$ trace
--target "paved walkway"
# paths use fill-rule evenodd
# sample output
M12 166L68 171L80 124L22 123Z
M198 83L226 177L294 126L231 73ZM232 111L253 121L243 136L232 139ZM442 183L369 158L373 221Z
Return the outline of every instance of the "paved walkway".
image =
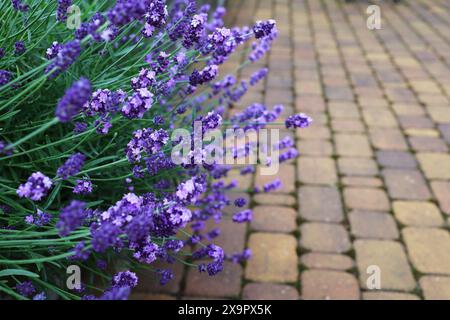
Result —
M295 132L301 156L296 162L283 165L281 172L284 186L276 195L260 195L253 197L251 204L255 212L255 220L248 226L225 223L219 242L231 253L249 246L255 255L245 266L228 265L223 273L214 279L201 275L195 270L178 267L178 280L163 288L142 286L143 298L168 298L319 299L450 299L450 238L449 231L450 195L450 0L407 0L398 6L382 0L382 30L369 31L366 26L368 2L358 0L353 3L329 0L247 0L237 2L231 11L238 24L247 24L249 17L277 18L280 36L268 59L241 75L245 79L257 68L267 65L271 70L269 78L237 108L257 101L269 104L284 103L287 113L306 112L316 120L311 128ZM241 188L264 184L264 177L240 178L236 172L231 178L238 178ZM381 290L370 290L367 286L367 277L381 270ZM237 59L229 64L230 69L240 64Z

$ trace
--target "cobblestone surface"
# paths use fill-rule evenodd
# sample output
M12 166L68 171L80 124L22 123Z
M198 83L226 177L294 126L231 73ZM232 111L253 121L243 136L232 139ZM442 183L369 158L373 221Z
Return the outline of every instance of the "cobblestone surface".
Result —
M251 206L255 211L255 221L249 226L226 223L218 242L234 252L250 246L254 257L244 265L227 265L224 273L213 279L204 276L188 266L180 271L182 280L163 290L144 286L138 297L154 298L335 299L450 299L450 238L448 226L450 211L450 32L450 6L447 0L425 0L403 1L396 5L389 1L380 2L382 18L382 30L369 30L366 26L367 1L303 0L248 0L231 2L230 14L238 25L248 24L257 19L277 19L280 36L269 56L239 75L244 79L263 66L271 68L270 76L251 95L235 106L238 110L253 102L286 105L285 116L297 112L307 112L315 121L310 128L295 131L295 138L301 154L300 159L281 166L279 176L285 186L275 194L261 194L251 197ZM237 179L242 190L274 180L257 174L241 177L236 171L228 180ZM381 272L381 290L370 290L366 281L370 276L371 266L378 266ZM240 58L236 58L225 65L231 71L240 65Z

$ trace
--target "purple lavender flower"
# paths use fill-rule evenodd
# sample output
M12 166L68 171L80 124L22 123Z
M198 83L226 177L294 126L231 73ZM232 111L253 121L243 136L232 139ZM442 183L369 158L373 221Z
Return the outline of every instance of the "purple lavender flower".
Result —
M309 126L312 122L312 118L302 113L298 114L292 115L286 119L285 124L286 128L305 128Z
M107 89L99 89L94 92L91 99L89 103L84 106L84 111L86 115L91 116L97 114L104 117L107 113L114 113L118 112L121 104L125 102L126 94L124 91L120 90L113 92Z
M17 188L17 193L20 197L24 197L30 199L34 201L39 201L46 196L48 192L51 188L53 184L50 178L44 175L40 172L35 172L30 176L25 184L20 185L18 189Z
M89 99L91 95L92 91L90 82L86 78L82 78L76 82L65 92L64 96L60 99L56 108L56 115L61 122L68 122L76 115L81 111L84 105Z
M298 157L299 153L295 148L291 148L279 156L279 162L282 163L294 158Z
M113 287L106 291L104 293L100 298L100 300L127 300L131 292L131 291L130 287Z
M164 170L169 169L175 167L175 165L172 161L171 157L167 155L166 156L163 152L159 152L150 156L145 159L147 170L150 176L154 176L158 174L161 170Z
M183 45L185 48L189 48L198 43L204 35L206 20L207 22L207 15L205 14L197 14L192 17L192 18L190 22L186 28L185 29L184 37L183 41Z
M281 140L274 146L276 149L281 150L292 147L296 144L290 136L286 136Z
M261 39L259 38L267 37L276 32L276 21L271 19L270 20L264 21L257 21L253 28L253 30L256 39Z
M11 2L13 6L13 8L17 11L23 12L27 12L29 10L29 6L27 4L23 4L22 1L23 0L11 0Z
M154 130L150 128L146 128L139 130L135 131L133 135L133 139L128 143L125 150L128 160L132 163L136 163L140 161L142 156L142 153L145 152L150 155L159 152L164 145L166 145L169 140L169 135L164 129Z
M41 292L37 294L33 297L33 300L45 300L47 299L46 295L44 291Z
M12 155L13 151L10 149L6 150L7 146L6 142L2 140L0 140L0 155Z
M137 90L132 96L128 98L128 100L122 108L121 113L126 117L130 119L141 118L144 116L145 112L149 110L152 106L153 102L153 94L146 88L142 88Z
M104 260L97 260L96 262L96 266L101 270L106 270L107 266L107 262Z
M120 228L113 224L108 222L109 223L104 223L98 228L91 231L92 237L92 246L95 251L101 253L105 251L110 247L118 244L119 239L118 238L120 234Z
M216 47L223 45L225 41L229 39L232 35L231 30L227 28L217 28L213 33L208 36L208 39L213 46Z
M256 172L255 171L255 169L253 165L248 165L250 166L247 166L241 169L240 174L242 175L246 175L252 173Z
M73 250L72 250L74 254L68 258L71 260L73 260L86 261L89 257L91 252L89 251L91 250L86 249L85 244L83 241L81 241L74 246Z
M75 134L79 134L85 132L87 130L88 124L83 122L75 122L74 125L74 129L73 131Z
M143 88L147 88L152 86L156 84L156 72L145 68L143 68L139 73L138 77L136 77L132 78L131 83L132 88L136 91L139 89Z
M86 203L77 200L73 200L68 206L63 208L60 213L59 220L56 226L58 229L60 236L67 236L71 232L80 226L83 222L87 215L87 211L85 209Z
M0 48L0 59L4 57L5 55L5 49L1 47Z
M160 278L160 285L165 286L168 282L174 278L174 275L172 271L168 269L163 269L165 270L159 270Z
M131 219L125 228L125 232L129 240L133 242L138 242L146 238L150 231L153 226L153 220L150 214L146 212L144 212L136 216Z
M180 184L177 188L176 195L177 199L183 203L191 203L195 202L198 197L206 191L206 181L204 177L194 177Z
M230 259L233 263L241 263L250 259L252 255L252 251L251 250L247 248L248 249L244 249L242 253L237 253L232 255Z
M165 0L151 0L147 7L147 11L145 15L145 16L147 23L151 25L156 28L161 28L166 22L167 16L168 18L168 13L167 9L166 2Z
M119 272L113 277L112 284L115 287L122 287L126 286L127 287L134 288L138 283L138 278L134 272L129 271L125 271L123 272Z
M62 46L56 41L54 41L50 47L46 50L46 57L49 61L50 60L56 57L60 50L61 50Z
M67 17L68 9L72 4L72 0L58 0L57 15L57 20L61 22L63 22L67 20Z
M235 206L238 207L244 207L247 203L247 201L243 198L237 198L234 202Z
M253 217L253 211L249 209L234 214L232 220L237 223L242 223L251 221Z
M201 85L210 81L217 77L218 73L218 66L216 65L208 65L210 66L206 66L203 70L199 71L195 69L191 75L190 74L189 81L192 86L194 86Z
M144 241L137 243L133 243L130 245L130 249L134 250L133 257L139 261L139 262L147 264L150 264L157 260L157 256L160 252L160 250L159 246L153 243L148 239Z
M267 193L278 189L282 186L281 180L277 178L273 181L268 183L263 186L263 191Z
M89 179L85 178L86 179L78 180L77 179L76 184L74 188L73 193L77 194L86 195L92 193L93 189L93 187L92 183Z
M81 50L80 42L79 40L76 40L65 43L67 44L62 45L59 51L51 64L45 69L45 73L47 74L51 73L48 78L52 79L56 77L60 74L65 71L74 63L76 59L80 54Z
M69 157L69 158L63 165L59 167L56 174L64 180L67 180L68 178L77 174L81 169L85 162L86 158L83 154L79 153L76 153Z
M37 209L37 213L34 215L29 215L25 217L25 221L27 224L34 225L40 227L48 224L50 221L52 217L52 215L43 212L39 209Z
M213 258L214 261L223 261L224 259L224 252L222 248L216 245L212 244L209 244L207 248L207 253L209 257Z
M25 44L24 41L16 41L14 45L15 51L13 52L17 55L20 55L24 53L26 50Z
M262 68L251 75L251 77L249 81L250 85L253 86L257 84L260 80L267 76L269 70L267 69L269 68Z
M143 18L147 11L148 0L118 0L113 8L109 10L107 15L110 22L115 26L120 27L125 25L135 20L139 20Z
M110 129L112 128L111 117L101 117L94 122L94 127L96 127L96 132L101 135L106 135L108 134Z
M30 281L23 281L25 282L18 283L15 288L19 294L23 296L28 297L32 296L36 291L36 289L32 282Z
M164 244L164 249L168 251L173 251L171 252L176 253L180 251L184 246L184 242L181 240L167 240Z

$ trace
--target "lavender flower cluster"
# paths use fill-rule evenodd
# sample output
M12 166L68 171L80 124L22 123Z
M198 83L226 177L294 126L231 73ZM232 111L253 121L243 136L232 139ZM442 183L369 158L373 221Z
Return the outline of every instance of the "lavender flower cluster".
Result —
M173 0L169 9L165 0L117 0L113 6L86 19L74 33L73 38L63 43L53 41L42 55L48 62L42 77L55 82L70 78L73 68L90 48L105 47L119 53L127 43L145 50L145 57L136 63L140 68L128 68L123 72L114 70L113 74L127 79L127 85L116 85L117 79L94 78L78 75L55 103L55 114L65 141L75 140L74 147L50 158L58 167L20 175L27 181L15 187L21 206L29 211L22 219L26 227L40 230L53 228L60 237L70 239L71 246L62 253L66 261L84 261L98 270L105 270L105 261L98 258L117 252L128 252L135 263L151 265L158 263L175 264L177 254L192 252L191 257L199 271L214 276L223 270L225 261L241 263L251 257L251 250L227 253L213 242L220 234L220 228L207 229L207 221L220 222L228 206L238 211L230 217L236 224L252 221L253 213L244 197L230 201L229 190L239 187L236 181L225 182L232 166L216 163L186 161L179 165L172 162L171 151L179 141L171 141L171 133L178 127L193 128L195 121L202 121L201 134L224 127L225 112L241 99L248 90L266 77L269 70L264 68L254 73L249 79L238 82L233 75L220 76L220 67L244 42L253 41L247 63L258 61L270 48L277 35L276 21L257 21L253 26L227 29L223 20L226 9L218 6L211 14L209 4L198 7L195 0ZM257 131L276 121L284 111L281 105L270 107L255 102L230 118L231 128ZM84 286L75 293L85 300L126 299L138 282L136 274L130 271L122 271L113 276L110 284L101 295L92 295ZM45 299L48 292L36 282L26 280L16 284L15 291L26 298ZM299 156L292 138L285 138L275 146L282 151L279 157L280 163ZM313 121L303 113L286 118L285 128L305 128ZM58 0L56 19L60 22L66 21L71 0ZM281 181L277 179L262 186L248 191L253 193L274 191L281 186ZM155 269L163 286L175 277L171 269ZM247 157L252 146L248 144L230 150L234 158ZM7 148L6 140L0 140L0 157L18 155L20 151ZM14 73L0 69L0 88L14 79ZM241 176L255 172L254 165L240 168ZM15 43L15 54L22 54L26 49L24 43ZM12 0L14 10L26 11L20 0ZM111 194L112 202L103 201L102 191ZM199 156L190 148L191 159ZM89 143L84 143L84 137L90 137ZM101 184L111 182L107 189ZM180 237L182 230L187 236ZM102 144L107 147L95 149Z

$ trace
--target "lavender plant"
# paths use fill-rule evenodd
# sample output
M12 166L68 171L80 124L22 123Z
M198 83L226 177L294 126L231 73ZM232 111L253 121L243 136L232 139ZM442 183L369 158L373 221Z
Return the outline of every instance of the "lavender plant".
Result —
M223 182L232 166L193 162L194 152L183 164L175 164L171 157L172 149L180 142L170 139L174 130L182 127L192 133L194 121L202 121L202 135L214 129L227 127L259 130L277 119L282 112L282 105L270 109L260 104L253 104L225 122L226 111L269 72L266 68L256 72L250 79L237 82L233 75L220 75L220 67L244 42L253 41L242 68L260 59L269 49L277 34L275 20L259 21L254 26L228 29L224 25L225 8L197 5L195 0L158 0L78 1L11 0L0 2L0 224L0 295L8 298L41 300L48 298L77 299L126 299L138 282L135 270L142 268L155 272L155 280L164 285L173 278L172 270L155 268L155 262L184 263L212 276L222 271L224 260L240 263L251 256L250 250L227 254L213 242L220 229L206 230L205 222L211 219L220 223L226 206L243 207L247 204L243 197L231 202L227 194L238 185ZM74 289L65 287L66 267L74 264L80 266L84 275L82 285ZM293 141L287 138L279 143L278 148L288 150L279 156L282 162L298 156ZM285 124L289 128L307 127L311 121L305 114L288 117ZM229 218L238 224L251 220L253 211L246 209ZM81 22L74 31L69 26L75 4L81 10ZM111 275L112 265L120 258L127 270ZM269 192L279 187L280 181L275 181L254 192ZM255 172L251 165L240 168L243 175ZM231 151L235 158L246 155L235 148Z

